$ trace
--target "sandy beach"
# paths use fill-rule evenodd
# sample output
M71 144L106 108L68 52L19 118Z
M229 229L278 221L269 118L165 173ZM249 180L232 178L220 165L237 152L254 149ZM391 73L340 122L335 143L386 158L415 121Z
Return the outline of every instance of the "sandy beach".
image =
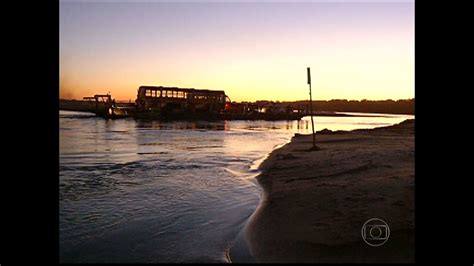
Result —
M251 218L245 230L250 252L257 262L414 262L414 120L407 120L397 125L369 130L339 131L334 132L326 130L316 133L316 145L321 149L317 151L307 151L312 145L312 135L295 135L289 143L274 151L270 155L260 166L263 171L257 179L264 189L263 201ZM380 218L388 224L390 231L389 239L381 246L373 247L365 243L361 235L361 229L365 222L372 218Z

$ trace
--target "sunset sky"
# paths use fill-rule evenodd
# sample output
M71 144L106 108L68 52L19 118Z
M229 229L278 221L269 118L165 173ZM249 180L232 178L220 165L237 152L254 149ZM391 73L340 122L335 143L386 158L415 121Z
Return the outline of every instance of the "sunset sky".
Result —
M313 98L320 100L340 99L371 100L414 98L414 3L410 1L331 1L317 2L222 2L104 1L60 1L60 98L79 98L109 91L116 100L135 100L138 86L149 85L224 90L233 101L254 100L308 100L308 86L306 82L306 67L311 67L313 92Z

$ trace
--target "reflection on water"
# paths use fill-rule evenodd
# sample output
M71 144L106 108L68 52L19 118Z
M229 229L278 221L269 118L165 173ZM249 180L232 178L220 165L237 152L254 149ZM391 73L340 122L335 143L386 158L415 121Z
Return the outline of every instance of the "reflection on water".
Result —
M306 134L311 133L311 125L307 118L300 121L202 121L190 122L182 121L170 122L146 121L130 119L106 120L75 112L60 112L60 191L60 262L225 262L225 252L258 204L260 190L253 177L259 172L252 166L253 162L265 157L275 146L287 142L295 132ZM406 115L386 118L374 117L355 118L351 117L316 117L316 130L328 128L333 130L383 126L403 121Z
M345 117L330 117L328 116L314 117L315 125L315 129L319 131L326 128L332 130L350 130L366 128L372 128L385 126L389 126L394 124L399 123L405 120L414 118L414 115L404 115L382 114L358 113L340 112L340 114L345 114L352 115L359 114L364 116L357 117L353 117L349 116ZM301 122L309 122L309 130L311 130L310 116L306 116L308 117L303 117Z

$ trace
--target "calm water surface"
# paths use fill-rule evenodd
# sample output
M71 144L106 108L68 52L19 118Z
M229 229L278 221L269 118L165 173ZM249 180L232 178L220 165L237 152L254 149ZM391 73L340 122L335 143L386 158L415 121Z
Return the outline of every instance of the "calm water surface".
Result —
M254 177L258 174L257 164L277 146L285 143L296 133L311 134L311 124L308 116L299 121L261 121L173 122L143 121L131 119L107 120L84 113L60 111L60 163L59 176L60 262L226 262L226 252L259 202L260 189ZM346 130L384 126L400 122L414 116L396 115L364 117L315 117L316 129Z

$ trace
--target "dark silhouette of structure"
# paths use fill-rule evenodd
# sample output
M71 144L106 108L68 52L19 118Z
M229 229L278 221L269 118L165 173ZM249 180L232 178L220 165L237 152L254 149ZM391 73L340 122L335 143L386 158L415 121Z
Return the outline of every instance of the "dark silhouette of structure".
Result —
M226 101L228 98L222 90L217 91L209 90L201 90L190 88L185 88L154 86L139 86L136 102L137 112L144 113L152 113L169 115L174 114L188 114L195 113L219 114L225 112Z
M235 119L239 119L254 120L258 119L271 120L299 120L306 112L303 110L297 110L288 106L283 107L276 106L274 102L263 101L255 103L245 103L243 104L232 102L223 90L207 90L201 89L155 86L140 86L137 92L137 97L134 103L116 103L110 94L97 94L91 97L83 97L84 101L69 101L60 103L60 109L66 110L94 112L98 116L109 118L115 118L130 117L152 119L202 119L207 120L226 119L230 120Z
M310 101L309 106L310 104L310 110L312 129L312 146L310 150L319 150L315 143L315 134L314 121L314 117L313 119L314 114L312 104L312 97L311 80L310 67L307 67L307 82L309 85L309 91Z

